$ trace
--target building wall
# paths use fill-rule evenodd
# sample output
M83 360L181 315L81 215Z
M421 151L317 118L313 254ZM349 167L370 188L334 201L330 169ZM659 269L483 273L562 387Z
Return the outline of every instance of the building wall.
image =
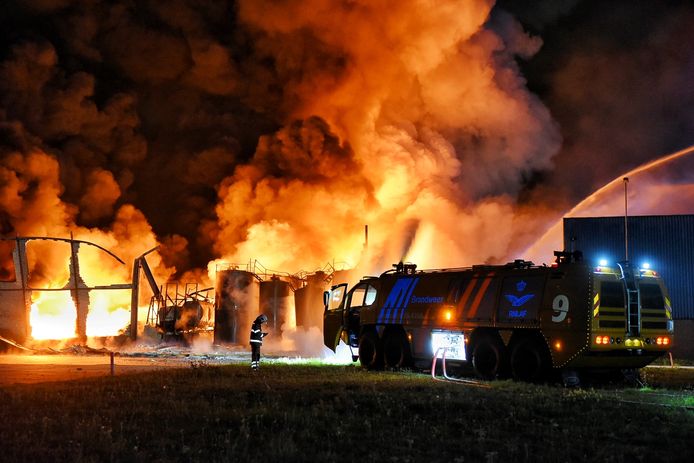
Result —
M674 345L671 351L672 354L675 359L683 359L694 360L694 320L676 320L674 327L675 331L674 336Z
M644 262L649 262L652 269L658 272L664 280L670 294L675 322L675 345L673 349L673 356L694 359L694 215L673 215L671 216L634 216L628 218L628 229L629 259L632 264L640 265ZM625 250L624 217L592 217L588 218L564 218L564 245L567 250L581 250L587 261L596 263L603 258L613 263L624 260Z
M629 260L638 266L647 261L662 276L668 288L671 298L674 319L694 320L694 215L677 215L675 216L641 216L629 217L628 224ZM573 249L582 251L586 260L597 263L599 259L604 258L611 262L623 261L625 252L624 241L624 217L602 217L600 218L564 218L564 245L566 249Z

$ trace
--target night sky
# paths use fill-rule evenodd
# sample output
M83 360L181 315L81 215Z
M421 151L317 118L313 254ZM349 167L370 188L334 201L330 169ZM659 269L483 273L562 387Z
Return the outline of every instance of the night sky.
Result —
M511 1L441 2L429 7L418 2L302 1L131 1L5 0L0 6L0 233L7 235L86 233L98 230L113 238L112 246L136 243L145 234L160 243L164 266L182 271L205 267L212 258L239 260L254 258L293 271L337 258L353 263L362 259L363 224L372 228L372 266L389 266L393 258L418 258L431 241L450 251L428 261L440 265L501 260L527 244L561 214L596 189L632 167L694 144L694 6L689 1Z

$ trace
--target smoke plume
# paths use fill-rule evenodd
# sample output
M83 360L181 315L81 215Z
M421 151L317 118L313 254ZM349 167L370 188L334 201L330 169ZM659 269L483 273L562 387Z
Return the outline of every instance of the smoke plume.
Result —
M175 0L169 2L9 0L0 17L0 230L4 235L41 234L88 237L128 259L159 243L156 267L161 278L186 275L201 281L210 261L246 262L255 258L267 267L295 273L338 261L372 274L401 259L416 261L422 267L457 266L511 259L561 214L600 185L644 161L691 144L692 54L683 44L691 43L692 7L685 2L668 1L664 7L615 0L607 7L579 0L555 2L421 1L249 0L218 2ZM364 246L363 225L370 225L369 246Z
M273 62L288 95L287 118L298 119L268 138L262 138L250 163L237 167L231 185L220 188L220 253L242 261L269 248L270 265L316 266L333 256L355 265L365 257L373 260L374 270L401 259L416 259L421 265L450 265L504 259L511 238L513 206L526 174L551 167L551 158L559 146L559 133L544 105L526 89L514 58L533 56L542 41L527 35L509 15L502 16L503 35L487 27L492 2L442 2L434 9L418 2L343 4L316 2L240 2L239 19L257 35L256 53ZM363 256L361 232L364 223L372 224L369 255ZM335 154L335 146L342 146L342 155ZM490 234L489 230L502 228L502 233Z

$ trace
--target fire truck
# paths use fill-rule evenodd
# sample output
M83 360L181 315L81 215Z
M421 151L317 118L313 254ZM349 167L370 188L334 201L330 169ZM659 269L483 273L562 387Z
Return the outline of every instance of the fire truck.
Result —
M666 287L656 270L632 267L626 262L597 266L584 262L580 252L556 251L556 262L549 266L519 260L503 265L478 265L460 269L418 270L414 264L400 263L378 277L365 277L350 289L344 284L334 286L324 294L324 343L334 351L341 338L352 349L353 358L369 369L415 367L431 364L435 355L445 354L447 360L471 365L479 378L488 379L512 377L519 380L536 381L546 379L551 372L577 372L583 369L635 369L645 366L668 351L673 342L673 325L671 304Z

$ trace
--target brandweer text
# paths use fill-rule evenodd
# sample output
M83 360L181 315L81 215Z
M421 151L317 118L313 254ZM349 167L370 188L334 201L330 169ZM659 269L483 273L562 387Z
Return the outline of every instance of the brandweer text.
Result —
M412 296L410 302L411 303L441 303L444 301L444 297L439 297L423 296L425 297Z

